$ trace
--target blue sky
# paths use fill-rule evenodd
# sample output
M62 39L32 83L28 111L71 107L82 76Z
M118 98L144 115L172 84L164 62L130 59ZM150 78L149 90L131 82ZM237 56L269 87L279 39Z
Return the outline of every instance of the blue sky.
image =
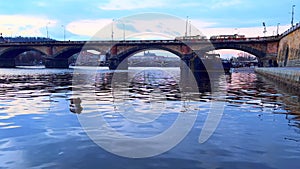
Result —
M295 23L299 22L300 18L300 0L21 0L0 0L0 31L6 36L42 36L46 37L47 28L49 36L59 40L63 40L63 29L66 28L66 39L76 40L81 39L88 39L97 30L94 28L99 28L110 23L113 18L116 19L140 13L149 12L163 13L173 15L185 19L188 15L192 24L208 35L219 34L231 34L236 33L245 34L249 36L262 36L263 29L262 22L267 24L268 35L272 35L276 30L277 24L280 23L280 32L284 31L290 26L292 5L296 5L295 10ZM122 29L119 24L115 29Z

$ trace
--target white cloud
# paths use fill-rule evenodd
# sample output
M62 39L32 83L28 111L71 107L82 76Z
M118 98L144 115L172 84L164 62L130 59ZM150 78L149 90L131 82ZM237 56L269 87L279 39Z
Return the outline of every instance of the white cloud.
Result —
M124 26L125 28L126 39L148 39L159 38L159 36L163 39L167 38L171 39L177 36L184 36L186 29L186 21L183 19L156 17L158 19L153 19L149 20L145 19L132 18L127 18L121 19L120 18L121 22L115 21L113 27L114 35L114 39L123 40ZM256 36L264 37L263 27L232 28L212 28L218 23L204 21L195 19L192 19L191 22L192 25L191 34L194 35L202 34L208 37L215 35L226 35L239 34L244 35L247 37L258 37ZM105 40L111 39L112 29L112 19L99 19L97 20L83 20L75 21L67 25L66 28L68 31L79 36L93 37L98 31L97 38ZM277 34L277 26L268 26L266 36L272 36L273 34ZM290 25L279 26L279 33L282 33L288 29ZM189 26L188 28L188 34L189 32Z
M100 39L105 40L111 39L113 28L113 32L114 39L122 40L125 32L126 39L152 39L160 37L162 40L167 38L172 39L178 36L184 36L186 29L186 20L167 15L159 14L144 14L142 15L122 18L114 21L114 24L112 25L112 19L83 20L75 21L67 25L66 28L71 33L82 36L93 37ZM194 34L201 34L196 27L202 28L214 25L215 23L210 22L206 22L198 20L192 20L193 25L192 25L191 29Z
M91 37L95 35L98 31L102 29L106 26L110 24L113 21L110 19L98 19L96 20L80 20L69 23L66 27L66 30L74 34L78 35Z
M244 35L247 37L255 37L259 36L262 37L264 36L263 29L264 31L263 27L249 27L245 28L208 28L200 29L201 32L205 35L209 37L215 35L228 35L237 34ZM266 36L270 36L278 34L277 33L277 26L269 26L271 27L267 27L267 29ZM291 27L289 25L279 26L279 35Z
M49 27L53 27L56 25L57 21L41 17L32 16L16 15L0 15L0 29L4 36L45 36L45 32L47 31L43 31L47 25Z
M40 7L46 7L47 5L47 3L45 2L40 1L36 2L36 5Z
M227 1L221 0L212 0L214 1L210 1L212 2L211 7L212 9L221 8L225 8L227 7L240 5L242 3L241 0L225 0Z
M109 0L108 2L100 5L99 8L103 10L129 10L138 9L151 8L166 7L172 8L193 7L198 7L200 6L209 8L213 9L230 7L232 6L239 5L243 2L240 0L226 0L228 1L220 0L213 0L209 2L197 1L199 2L195 1L191 2L182 0L161 0L157 1L149 0Z
M210 22L197 19L191 19L191 24L197 28L200 29L210 27L212 27L218 23L214 22Z
M99 8L105 10L126 10L139 9L148 8L159 7L163 7L167 5L168 5L169 0L163 0L159 1L147 0L110 0L108 3L100 5Z
M183 36L186 30L185 19L168 18L160 17L154 17L158 19L148 18L152 20L139 19L134 17L127 21L125 17L122 22L115 21L113 26L114 32L114 39L123 39L124 27L125 26L126 39L139 37L149 39L152 35L152 39L161 35L162 38L179 36ZM45 17L28 16L18 15L0 15L0 32L5 36L46 36L46 26L53 29L53 28L57 27L58 21L49 19ZM92 37L100 30L102 30L98 34L101 39L111 39L111 27L112 19L103 18L105 19L89 20L80 20L69 23L66 27L67 31L86 39L86 37ZM208 37L213 35L230 34L234 34L236 33L245 35L248 37L264 36L263 31L263 27L237 28L212 28L218 23L204 21L195 19L191 19L192 28L191 35L197 35L200 33ZM277 26L268 26L266 36L270 36L277 33ZM289 28L289 25L280 25L279 29L279 33L282 33ZM124 26L120 23L124 22Z

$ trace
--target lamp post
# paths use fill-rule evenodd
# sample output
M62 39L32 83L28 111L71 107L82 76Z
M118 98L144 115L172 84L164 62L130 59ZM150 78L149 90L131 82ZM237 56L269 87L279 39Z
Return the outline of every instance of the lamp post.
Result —
M49 39L49 35L48 26L50 23L49 21L46 25L46 31L47 39Z
M296 5L292 5L292 16L291 25L293 28L294 24L294 9Z
M116 19L112 19L111 33L111 38L113 42L114 30L113 25L115 20Z
M188 29L188 21L189 17L187 16L186 23L186 27L185 36L187 39Z
M267 33L266 26L265 22L263 22L264 31L263 32L265 37L266 35L266 31Z
M63 36L65 42L65 26L63 25L60 26L63 28Z
M277 26L277 37L279 34L279 27L280 23L278 23Z
M46 26L46 38L48 39L49 38L48 33L48 23Z
M192 30L191 27L191 21L189 21L189 36L191 37Z

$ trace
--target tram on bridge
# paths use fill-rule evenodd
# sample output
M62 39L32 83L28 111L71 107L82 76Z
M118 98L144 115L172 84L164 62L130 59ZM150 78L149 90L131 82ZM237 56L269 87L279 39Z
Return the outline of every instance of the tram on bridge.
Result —
M246 40L246 36L244 35L235 34L231 35L220 35L212 36L211 35L210 40Z

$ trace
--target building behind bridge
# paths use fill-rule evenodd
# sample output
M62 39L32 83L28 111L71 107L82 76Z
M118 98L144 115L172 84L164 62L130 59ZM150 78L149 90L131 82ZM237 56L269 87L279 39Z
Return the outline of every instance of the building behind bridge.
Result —
M55 40L50 38L42 37L24 37L20 36L16 37L3 37L1 33L0 35L0 43L11 42L18 42L16 43L20 42L18 43L23 42L50 42L48 41L52 42L57 40Z

